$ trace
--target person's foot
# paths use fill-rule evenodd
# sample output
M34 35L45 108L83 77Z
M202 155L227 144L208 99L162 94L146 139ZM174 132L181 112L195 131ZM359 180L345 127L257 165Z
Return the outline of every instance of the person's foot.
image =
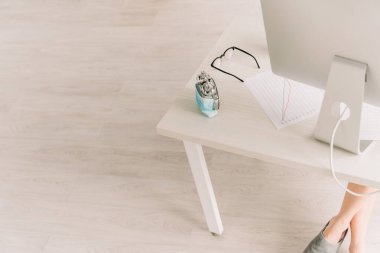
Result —
M339 242L342 238L344 235L344 233L348 227L349 226L345 224L335 217L333 217L330 221L328 225L323 232L323 235L325 239L329 242L334 244Z
M323 234L327 227L330 223L330 221L329 221L318 235L312 239L303 252L304 253L338 253L341 246L346 236L348 229L342 232L340 238L336 240L336 242L332 241L335 240L330 236L329 238L331 242L327 240L324 234ZM338 224L337 220L333 220L333 224ZM331 226L329 231L332 231L332 227L333 228L337 226ZM329 232L329 235L332 235L332 233L330 234Z

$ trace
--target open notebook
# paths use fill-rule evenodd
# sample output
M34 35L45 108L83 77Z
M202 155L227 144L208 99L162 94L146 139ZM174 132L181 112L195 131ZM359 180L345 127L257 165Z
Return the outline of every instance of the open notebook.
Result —
M319 89L309 85L287 79L276 75L269 71L254 76L245 80L245 84L257 100L274 125L278 129L291 125L311 117L318 115L323 100L324 90ZM380 140L380 108L364 103L362 115L361 139L366 140Z
M278 76L269 71L257 75L247 79L244 82L255 97L263 109L274 125L278 128L282 128L314 116L319 113L323 99L323 90Z

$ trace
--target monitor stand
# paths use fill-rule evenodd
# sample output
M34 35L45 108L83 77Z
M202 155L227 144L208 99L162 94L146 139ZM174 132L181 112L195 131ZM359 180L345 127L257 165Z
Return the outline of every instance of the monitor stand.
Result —
M357 154L361 153L373 142L366 140L360 140L360 134L361 118L364 96L364 92L366 77L367 64L339 56L334 56L331 66L327 82L325 94L319 117L314 134L315 138L324 142L330 143L331 136L338 119L347 104L349 110L346 110L343 120L338 128L335 136L334 145L348 151Z

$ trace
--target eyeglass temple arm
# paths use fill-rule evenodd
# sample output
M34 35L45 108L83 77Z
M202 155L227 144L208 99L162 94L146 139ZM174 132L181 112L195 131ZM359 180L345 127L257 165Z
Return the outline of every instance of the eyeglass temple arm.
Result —
M238 48L234 46L230 48L235 49L236 49L250 56L254 59L256 63L258 68L260 69L260 66L255 56L254 56L248 52L242 49Z

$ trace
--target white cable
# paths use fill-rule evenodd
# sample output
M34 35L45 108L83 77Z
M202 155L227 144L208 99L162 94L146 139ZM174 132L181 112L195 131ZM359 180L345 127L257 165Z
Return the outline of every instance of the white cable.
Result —
M370 196L375 194L380 193L380 190L378 190L368 193L359 193L352 191L345 186L336 176L333 161L333 152L335 135L338 128L348 107L346 106L342 113L341 114L335 126L331 137L330 144L330 166L332 174L335 180L338 184L341 187L348 193L357 197L363 197Z

